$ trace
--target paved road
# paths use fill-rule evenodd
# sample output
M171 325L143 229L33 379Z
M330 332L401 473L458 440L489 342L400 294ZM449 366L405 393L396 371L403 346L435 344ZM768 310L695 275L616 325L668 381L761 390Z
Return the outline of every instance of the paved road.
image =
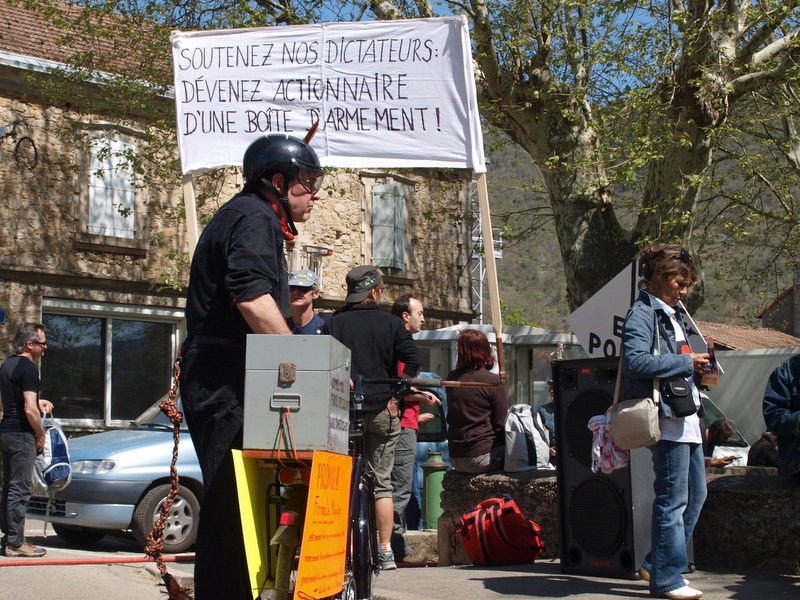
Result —
M32 542L47 547L48 553L41 564L30 566L16 566L17 559L0 557L0 600L41 600L48 598L63 600L159 600L165 598L160 578L153 576L155 569L152 563L55 565L45 564L49 560L138 560L143 556L132 539L106 538L88 550L69 549L53 534L44 539L40 522L28 520L28 534ZM380 600L446 600L458 598L472 600L510 600L537 598L580 600L605 600L610 597L649 598L645 582L601 578L561 573L558 561L540 561L531 565L485 569L472 567L404 568L379 574L376 598ZM792 600L800 598L800 577L769 573L734 573L715 571L698 571L689 576L692 585L703 591L705 600L746 600L781 599ZM191 583L192 563L168 563L169 571L184 583Z
M425 600L429 599L510 600L537 598L580 600L605 600L611 597L628 598L650 598L646 582L592 577L561 573L559 561L538 561L531 565L492 568L454 567L401 569L380 574L377 581L378 593L382 600ZM697 571L687 576L692 585L704 592L703 600L733 600L800 599L800 577L788 577L773 573L746 574Z
M47 555L39 560L43 561L39 566L15 566L26 559L0 557L0 600L101 600L164 599L162 584L146 572L147 563L55 565L47 564L52 561L81 561L103 559L137 560L144 556L132 539L120 539L108 536L88 550L70 549L57 538L50 527L45 538L41 522L27 519L26 534L30 542L47 548Z

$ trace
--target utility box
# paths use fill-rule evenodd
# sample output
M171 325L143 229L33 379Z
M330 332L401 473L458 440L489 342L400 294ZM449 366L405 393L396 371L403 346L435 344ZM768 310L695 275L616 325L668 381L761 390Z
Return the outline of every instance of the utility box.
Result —
M331 336L315 335L276 335L252 334L247 336L245 387L243 450L310 451L320 450L348 455L350 389L350 350Z

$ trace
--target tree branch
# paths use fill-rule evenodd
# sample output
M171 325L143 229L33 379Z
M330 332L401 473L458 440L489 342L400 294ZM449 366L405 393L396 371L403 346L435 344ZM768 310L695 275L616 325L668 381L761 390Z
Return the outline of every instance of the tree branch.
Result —
M488 8L484 0L471 0L472 13L474 33L473 38L476 48L476 60L481 67L483 83L491 90L491 95L497 97L506 95L500 92L499 75L500 71L498 55L492 42L492 30Z
M782 3L782 6L759 16L759 21L762 25L740 51L737 58L737 66L743 66L755 61L754 57L762 45L771 37L793 9L800 5L800 0L787 0ZM742 14L746 14L746 10L750 9L750 3L745 0L741 3L746 6L741 8ZM755 26L755 22L742 28L742 35L751 28ZM783 16L778 15L783 12Z
M388 0L373 0L369 6L373 13L381 20L394 20L403 18L403 14L393 3Z
M565 5L564 10L565 32L565 38L567 41L567 59L575 81L575 85L580 88L585 88L588 82L589 71L586 67L584 56L581 50L586 47L584 42L585 36L579 36L575 16L572 9Z
M789 33L783 37L770 44L761 50L753 54L751 64L756 65L764 64L776 57L780 54L791 50L792 46L797 45L798 36L800 33L796 30Z
M416 0L416 4L420 17L425 18L430 18L435 16L432 6L428 0Z
M734 100L748 93L756 91L772 85L786 82L787 77L790 69L796 68L798 60L800 57L800 47L791 52L786 54L777 66L773 69L754 72L746 74L736 78L731 82L730 87L732 91L728 94L729 100Z

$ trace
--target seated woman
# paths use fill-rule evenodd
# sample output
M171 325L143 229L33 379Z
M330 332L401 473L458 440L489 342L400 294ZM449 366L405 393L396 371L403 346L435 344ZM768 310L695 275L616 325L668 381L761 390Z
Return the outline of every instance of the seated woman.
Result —
M504 424L508 410L505 388L500 377L489 370L495 365L488 340L482 332L472 329L465 329L458 335L456 369L448 374L447 380L492 385L500 387L450 387L447 392L448 403L447 420L447 435L451 465L455 471L475 474L503 468L504 446Z

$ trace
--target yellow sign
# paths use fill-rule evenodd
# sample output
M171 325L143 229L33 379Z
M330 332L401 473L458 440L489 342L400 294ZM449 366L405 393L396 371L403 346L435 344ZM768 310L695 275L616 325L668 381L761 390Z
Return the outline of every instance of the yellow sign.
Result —
M313 461L306 514L294 598L298 600L320 599L333 595L343 590L349 514L349 498L353 457L315 450Z

